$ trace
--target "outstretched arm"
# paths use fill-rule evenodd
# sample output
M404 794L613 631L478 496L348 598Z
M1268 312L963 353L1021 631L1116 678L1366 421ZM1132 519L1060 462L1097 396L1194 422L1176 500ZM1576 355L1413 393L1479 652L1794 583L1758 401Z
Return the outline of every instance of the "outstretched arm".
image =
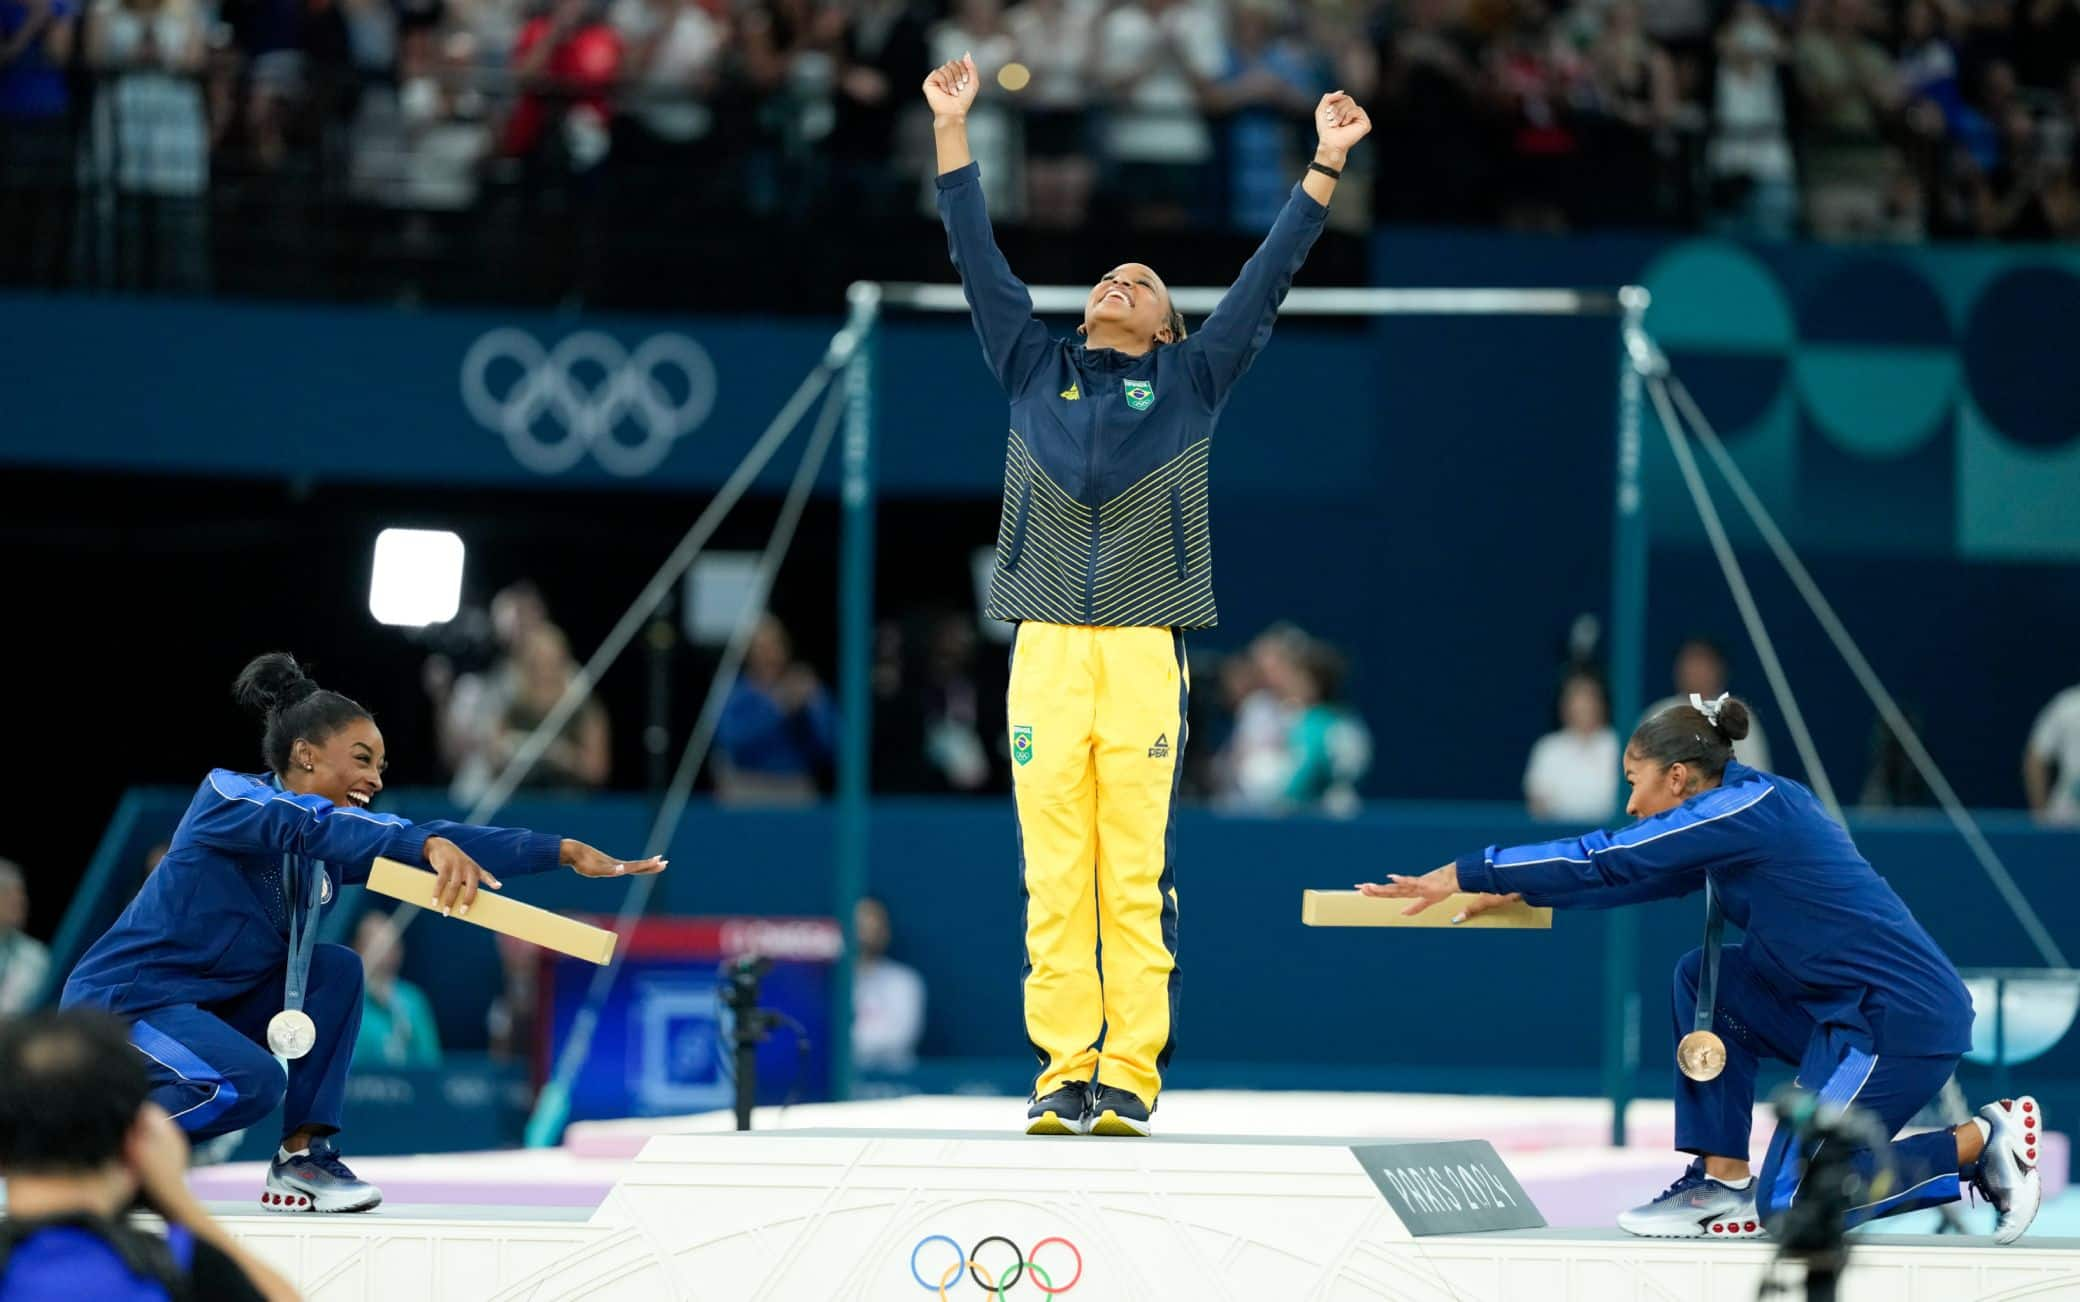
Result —
M1001 386L1012 396L1020 392L1046 354L1049 342L1045 327L1034 317L1030 293L1012 272L994 241L979 176L968 142L965 122L981 81L971 54L934 70L922 87L933 114L938 170L938 206L948 237L950 256L960 276L983 351Z
M429 831L398 817L349 806L336 806L322 795L294 793L228 770L213 770L190 813L186 828L198 842L229 854L268 851L296 854L335 865L350 883L365 880L373 859L390 857L413 863L423 863Z
M1604 908L1682 895L1702 887L1708 866L1737 866L1753 860L1758 842L1754 810L1776 792L1772 783L1752 782L1729 787L1613 833L1597 830L1580 837L1512 848L1493 847L1421 876L1390 876L1387 883L1360 887L1368 895L1417 901L1408 911L1417 914L1457 892L1518 894L1533 905L1566 908Z
M1372 128L1366 112L1340 90L1324 96L1313 113L1319 144L1311 166L1265 239L1206 322L1185 344L1194 381L1208 404L1217 408L1269 339L1278 309L1293 279L1323 227L1338 178L1351 150Z
M440 875L439 901L466 909L480 882L498 889L500 876L543 872L565 866L589 877L661 872L664 860L617 861L582 843L522 829L504 829L436 820L415 825L398 816L334 804L323 796L286 791L227 770L214 770L186 824L196 841L228 853L272 851L306 856L334 866L344 886L366 883L376 857L386 857L430 868Z

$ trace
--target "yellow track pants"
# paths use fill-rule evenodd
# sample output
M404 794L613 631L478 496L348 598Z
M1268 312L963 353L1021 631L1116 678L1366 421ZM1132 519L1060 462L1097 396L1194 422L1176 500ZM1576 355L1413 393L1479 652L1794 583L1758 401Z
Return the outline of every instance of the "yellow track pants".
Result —
M1028 1037L1041 1065L1034 1092L1042 1096L1068 1082L1089 1080L1129 1090L1153 1106L1171 1053L1177 993L1174 810L1185 735L1189 674L1182 633L1168 628L1070 626L1025 621L1017 630L1008 700L1025 912L1024 1012Z

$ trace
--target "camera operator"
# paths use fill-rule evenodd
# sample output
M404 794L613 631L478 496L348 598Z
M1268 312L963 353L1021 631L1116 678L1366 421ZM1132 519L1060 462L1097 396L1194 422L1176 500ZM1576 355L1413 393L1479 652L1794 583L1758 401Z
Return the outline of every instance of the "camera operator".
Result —
M0 1024L0 1174L6 1177L7 1220L0 1224L0 1302L36 1302L56 1298L90 1298L97 1302L170 1302L181 1297L220 1302L285 1302L299 1296L290 1284L247 1252L213 1220L185 1183L189 1145L178 1125L149 1096L144 1060L118 1019L96 1010L40 1012ZM163 1237L130 1225L127 1213L138 1204L161 1215L168 1225Z

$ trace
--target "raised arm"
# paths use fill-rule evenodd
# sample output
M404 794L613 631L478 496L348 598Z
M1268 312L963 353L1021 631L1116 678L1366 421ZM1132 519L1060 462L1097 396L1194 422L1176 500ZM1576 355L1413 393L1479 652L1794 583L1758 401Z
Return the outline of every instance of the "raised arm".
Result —
M1340 90L1323 96L1313 115L1319 143L1311 165L1265 239L1206 321L1184 344L1191 374L1204 400L1214 408L1224 403L1230 390L1269 340L1279 307L1324 224L1328 206L1351 148L1372 128L1366 112Z
M937 164L938 207L947 232L950 256L959 275L985 355L1003 390L1014 396L1022 390L1047 352L1050 342L1045 327L1034 316L1030 293L1011 271L994 239L977 168L969 147L965 122L981 82L971 54L933 70L922 87L932 111Z

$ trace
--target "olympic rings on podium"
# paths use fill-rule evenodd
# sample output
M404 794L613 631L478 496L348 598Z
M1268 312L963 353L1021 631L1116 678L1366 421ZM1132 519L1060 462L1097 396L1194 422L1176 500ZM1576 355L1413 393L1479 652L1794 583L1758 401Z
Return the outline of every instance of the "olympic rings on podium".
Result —
M1079 1249L1068 1239L1055 1235L1036 1242L1029 1255L1012 1240L1002 1235L986 1236L965 1252L949 1235L937 1234L920 1239L911 1252L910 1265L913 1278L920 1288L935 1293L942 1300L954 1296L949 1290L963 1270L990 1299L1001 1302L1030 1274L1033 1286L1040 1294L1051 1297L1069 1292L1079 1283L1084 1270L1084 1262ZM1066 1282L1058 1286L1037 1259L1043 1249L1056 1245L1067 1250L1074 1260L1074 1270ZM936 1284L919 1271L919 1257L926 1247L934 1243L943 1244L953 1252L953 1260L943 1269ZM1009 1248L1016 1259L1003 1267L993 1284L986 1273L992 1268L980 1260L986 1247L993 1244Z

